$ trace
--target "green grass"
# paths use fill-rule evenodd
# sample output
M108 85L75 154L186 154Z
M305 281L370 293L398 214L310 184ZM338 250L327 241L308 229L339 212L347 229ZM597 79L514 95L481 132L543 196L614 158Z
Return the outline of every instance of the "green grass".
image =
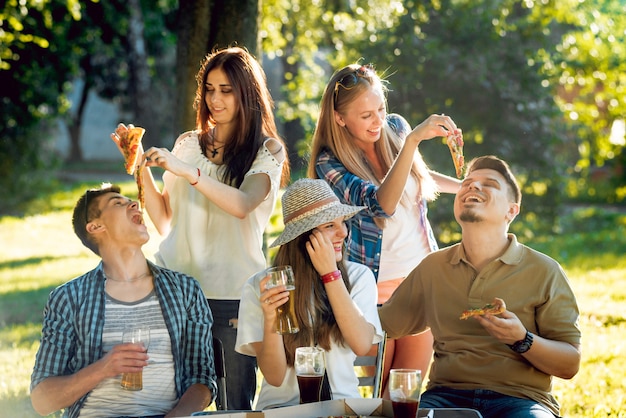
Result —
M536 238L529 245L550 255L562 263L576 292L581 310L581 325L583 333L583 360L581 370L575 378L570 380L554 379L554 394L563 406L564 417L626 417L626 321L625 317L626 293L626 215L585 210L576 212L564 221L564 231L562 235ZM3 242L0 251L0 384L0 415L9 417L36 417L29 400L29 382L35 354L39 344L42 310L50 290L59 284L94 267L100 260L81 245L71 229L71 209L80 192L92 184L79 184L60 191L36 203L42 212L21 217L0 217L0 236ZM161 239L147 218L152 239L144 248L147 258L152 259ZM121 184L123 193L133 197L136 190L131 181Z

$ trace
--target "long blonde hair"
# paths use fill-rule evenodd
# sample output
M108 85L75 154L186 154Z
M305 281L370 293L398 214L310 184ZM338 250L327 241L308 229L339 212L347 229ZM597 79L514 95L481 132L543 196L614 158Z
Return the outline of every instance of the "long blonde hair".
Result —
M325 89L321 103L320 114L313 137L307 175L312 178L319 178L316 171L316 164L320 154L326 148L352 173L379 186L383 180L378 178L367 162L362 152L356 144L348 130L336 123L334 113L344 114L348 106L362 95L368 89L378 89L382 91L386 106L387 82L379 77L371 66L364 67L358 64L351 64L336 72L331 78ZM386 176L402 147L404 139L398 136L385 120L380 138L374 145ZM411 173L419 186L419 197L434 201L438 193L438 188L419 152L416 152ZM345 88L338 83L351 73L356 75L356 83L353 87ZM418 197L405 196L402 199L403 204L414 202Z

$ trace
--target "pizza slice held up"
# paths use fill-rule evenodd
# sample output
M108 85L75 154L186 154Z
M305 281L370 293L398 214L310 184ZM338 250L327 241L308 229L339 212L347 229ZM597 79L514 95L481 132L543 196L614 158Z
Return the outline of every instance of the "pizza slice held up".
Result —
M142 172L145 162L138 168L137 163L139 157L141 141L145 132L145 128L137 127L131 124L127 126L123 124L119 124L115 131L111 136L113 140L120 150L125 160L124 166L127 174L135 176L138 192L138 200L141 208L144 208L144 194Z
M493 315L497 315L503 313L506 309L506 304L502 299L498 298L494 298L492 302L485 305L479 308L473 308L463 311L460 317L460 319L464 320L474 316L483 316L488 314Z
M447 136L446 141L453 160L457 178L461 178L463 174L465 163L463 152L463 146L464 144L462 134L460 130L456 130Z
M130 175L134 175L139 155L139 146L141 143L142 138L145 132L145 129L141 127L137 127L131 124L127 126L121 124L115 129L115 134L118 139L117 144L125 159L125 166L126 172Z

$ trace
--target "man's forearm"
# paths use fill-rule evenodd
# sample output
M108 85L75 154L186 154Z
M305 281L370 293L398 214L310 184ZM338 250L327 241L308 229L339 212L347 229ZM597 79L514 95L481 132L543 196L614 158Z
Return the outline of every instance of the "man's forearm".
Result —
M36 412L43 416L45 416L61 409L69 407L94 388L102 379L99 373L96 373L97 367L94 363L71 375L49 377L42 381L32 390L31 397L31 402Z
M564 379L571 379L578 371L580 366L581 356L580 345L576 345L564 342L556 341L547 339L534 335L534 340L530 350L522 355L536 368L547 374Z
M202 411L211 403L212 398L212 394L207 386L197 383L199 384L194 384L188 388L182 396L175 408L166 415L166 418L175 417L190 416L193 412Z

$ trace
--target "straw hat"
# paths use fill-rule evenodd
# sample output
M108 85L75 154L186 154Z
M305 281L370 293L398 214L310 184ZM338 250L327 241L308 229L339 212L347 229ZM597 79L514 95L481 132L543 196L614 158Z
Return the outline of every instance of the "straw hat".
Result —
M337 218L342 217L347 220L366 206L353 206L342 204L325 180L304 178L296 181L288 187L282 197L283 220L285 227L281 234L269 247L274 247L287 243L302 234L313 229L318 226L332 221Z

